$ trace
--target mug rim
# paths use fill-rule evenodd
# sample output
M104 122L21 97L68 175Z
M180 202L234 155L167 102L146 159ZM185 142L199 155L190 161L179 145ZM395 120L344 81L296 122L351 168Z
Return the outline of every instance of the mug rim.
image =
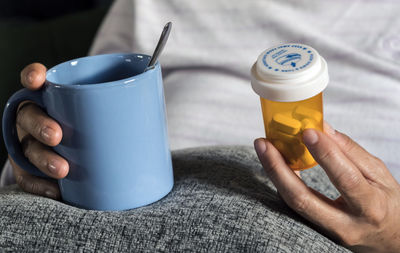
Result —
M54 70L62 65L66 64L70 64L75 61L78 61L84 59L90 58L105 57L132 56L136 57L138 56L151 57L151 56L145 54L137 53L112 53L110 54L101 54L89 56L81 57L65 61L54 66L46 71L46 77L45 81L46 85L50 85L55 88L68 89L76 90L77 89L89 89L108 88L123 85L128 85L135 84L136 82L146 78L153 72L161 68L158 59L152 68L139 74L135 75L125 78L107 82L103 82L88 84L72 84L58 83L48 80L48 75L55 71Z

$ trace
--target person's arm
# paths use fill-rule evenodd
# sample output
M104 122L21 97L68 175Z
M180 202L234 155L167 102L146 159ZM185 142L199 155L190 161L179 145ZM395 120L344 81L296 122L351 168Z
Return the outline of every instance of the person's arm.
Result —
M304 130L303 140L312 155L325 171L328 176L341 195L338 199L332 200L305 185L301 179L288 167L280 154L274 146L266 140L261 138L255 141L255 148L263 167L283 199L292 209L317 226L328 235L338 240L353 251L360 252L400 252L400 185L393 177L382 161L369 153L347 136L334 130L326 124L324 133L311 129Z

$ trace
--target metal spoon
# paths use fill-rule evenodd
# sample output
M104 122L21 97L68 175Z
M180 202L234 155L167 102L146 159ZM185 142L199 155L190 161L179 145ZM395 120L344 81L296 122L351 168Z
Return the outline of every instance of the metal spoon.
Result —
M151 58L145 70L146 71L150 69L154 68L154 64L155 64L165 45L167 41L172 27L172 23L170 22L168 22L164 27L159 40Z

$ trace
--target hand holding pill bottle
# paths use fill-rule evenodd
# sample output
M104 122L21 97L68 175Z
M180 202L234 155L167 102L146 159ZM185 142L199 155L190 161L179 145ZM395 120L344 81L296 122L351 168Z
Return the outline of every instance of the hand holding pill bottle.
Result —
M326 87L329 81L327 65L324 59L320 56L316 50L307 45L290 43L272 47L264 51L258 58L251 70L251 83L253 89L260 97L266 136L269 141L278 149L285 159L290 168L294 170L302 170L310 168L317 164L302 141L302 133L304 129L311 128L317 129L323 132L323 103L322 92Z

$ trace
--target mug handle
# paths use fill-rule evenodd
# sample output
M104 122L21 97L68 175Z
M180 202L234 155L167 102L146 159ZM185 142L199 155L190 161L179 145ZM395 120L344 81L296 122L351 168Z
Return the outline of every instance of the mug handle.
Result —
M18 137L16 127L16 122L17 110L20 103L27 100L35 102L40 107L44 108L42 96L42 90L33 91L25 88L18 91L11 96L7 102L3 114L2 122L2 126L3 136L6 148L10 157L14 160L16 164L29 173L36 176L49 178L46 175L33 165L24 155Z

